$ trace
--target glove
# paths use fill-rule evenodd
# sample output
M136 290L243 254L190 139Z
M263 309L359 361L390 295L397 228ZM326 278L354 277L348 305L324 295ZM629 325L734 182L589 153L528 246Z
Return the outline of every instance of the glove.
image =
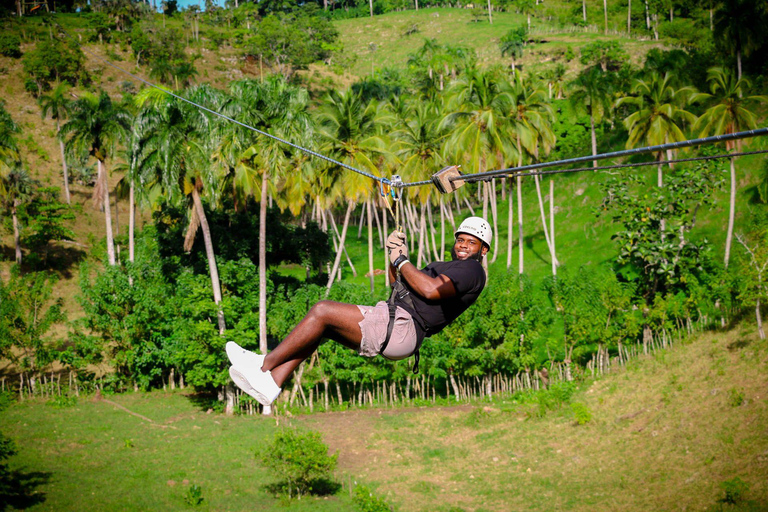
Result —
M388 237L385 246L391 251L396 248L406 245L406 235L402 232L397 231L393 231Z
M406 237L404 233L396 231L393 231L389 236L387 240L386 246L389 252L389 260L394 265L399 264L407 260L408 251L406 241Z

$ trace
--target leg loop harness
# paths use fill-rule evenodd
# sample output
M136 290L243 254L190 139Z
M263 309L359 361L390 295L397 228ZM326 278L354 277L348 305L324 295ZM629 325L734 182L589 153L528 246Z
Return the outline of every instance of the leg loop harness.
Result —
M379 354L383 354L390 340L394 327L397 307L394 301L397 299L405 304L412 311L414 310L413 303L409 290L402 283L398 273L398 279L395 281L392 292L388 300L389 318L386 337L384 342L381 347ZM415 359L412 373L417 374L418 370L422 340L418 340L416 348L413 354ZM424 328L425 332L428 331L428 328Z

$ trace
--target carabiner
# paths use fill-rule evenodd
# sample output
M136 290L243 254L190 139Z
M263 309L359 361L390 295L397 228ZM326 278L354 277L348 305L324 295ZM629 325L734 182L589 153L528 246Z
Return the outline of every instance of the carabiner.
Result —
M380 193L382 197L386 197L390 195L391 187L389 183L389 182L380 181Z
M401 188L403 183L400 175L393 175L389 182L390 188L390 192L392 199L396 202L400 200L402 196L402 191L397 191L398 188Z

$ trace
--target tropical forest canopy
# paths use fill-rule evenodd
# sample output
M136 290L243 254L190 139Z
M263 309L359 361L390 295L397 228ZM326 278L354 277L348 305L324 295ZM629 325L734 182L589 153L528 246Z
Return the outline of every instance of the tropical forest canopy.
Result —
M569 381L598 356L619 357L691 331L746 321L762 334L760 308L765 299L767 168L763 155L668 164L663 161L766 149L765 138L593 163L649 163L648 167L473 182L446 196L431 186L407 188L397 206L374 179L313 157L264 134L282 138L378 177L425 181L443 166L457 164L470 173L743 131L766 125L766 4L757 1L609 3L509 1L468 8L456 3L348 2L300 3L268 1L197 5L182 9L173 1L152 4L115 0L83 4L63 2L28 14L22 4L4 5L0 49L5 93L0 115L0 165L4 258L0 295L0 356L31 390L41 374L72 370L83 387L98 385L114 391L163 387L176 379L206 391L231 393L224 347L227 339L261 352L275 346L319 299L371 304L388 296L383 240L398 220L408 232L412 262L419 264L449 258L453 228L472 211L494 225L494 247L486 262L491 279L480 300L455 323L423 344L420 367L438 393L459 393L459 383L519 374L543 380L554 367ZM341 402L367 386L411 380L410 363L364 359L334 344L324 344L296 383L307 389L334 382ZM371 18L395 39L374 44L345 18ZM259 131L253 131L130 78L107 62ZM469 34L465 39L431 33L442 18ZM399 61L376 52L384 43L407 53ZM418 22L394 22L396 13L408 10Z

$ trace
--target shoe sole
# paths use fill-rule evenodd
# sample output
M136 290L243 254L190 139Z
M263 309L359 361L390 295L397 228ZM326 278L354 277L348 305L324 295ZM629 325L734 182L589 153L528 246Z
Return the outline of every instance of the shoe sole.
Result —
M230 367L229 372L230 376L235 384L243 391L255 399L261 404L265 406L270 406L272 402L268 400L265 396L252 387L246 377L233 367Z

